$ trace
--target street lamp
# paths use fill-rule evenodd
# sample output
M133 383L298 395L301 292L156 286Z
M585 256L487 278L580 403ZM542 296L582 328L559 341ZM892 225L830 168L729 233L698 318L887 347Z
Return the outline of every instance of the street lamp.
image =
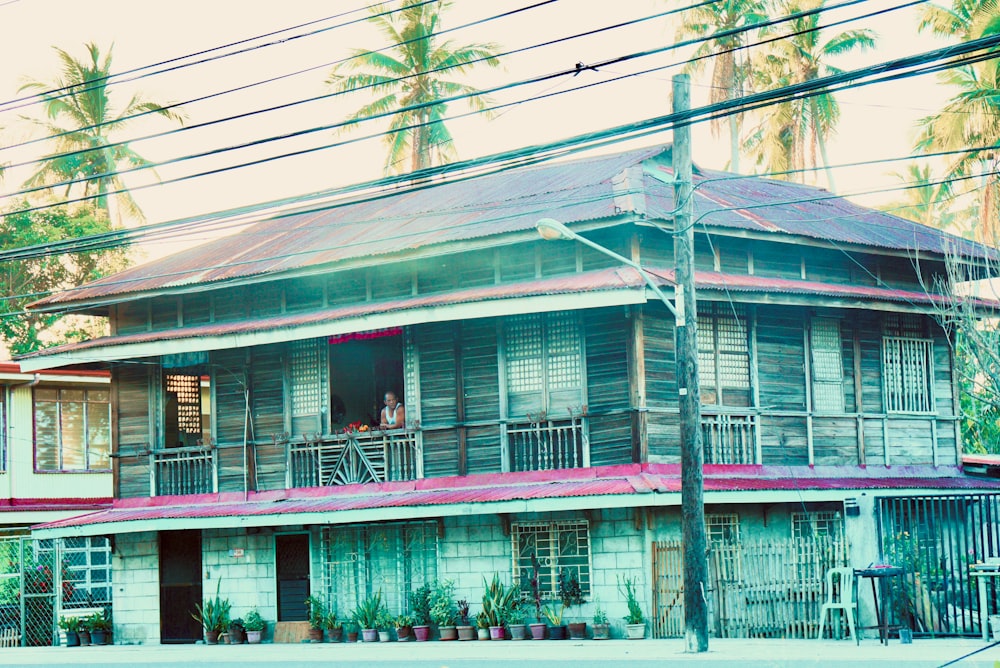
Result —
M694 243L683 238L675 238L675 247L684 246L679 252L676 248L676 305L665 296L648 272L637 263L574 232L556 220L545 218L536 223L537 232L546 240L574 240L636 270L674 316L677 335L676 359L678 391L681 462L681 501L684 548L683 583L684 588L686 645L689 652L705 652L708 647L707 624L707 542L704 513L703 451L700 420L701 412L696 343L696 318L685 320L685 309L694 317L695 309L692 260L690 253Z

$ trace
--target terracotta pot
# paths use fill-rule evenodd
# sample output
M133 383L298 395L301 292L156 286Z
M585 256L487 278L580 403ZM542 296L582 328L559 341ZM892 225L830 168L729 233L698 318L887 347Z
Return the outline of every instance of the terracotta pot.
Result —
M544 640L546 636L546 624L542 623L531 623L529 627L531 634L532 640Z
M356 643L358 640L358 631L351 631L347 633L347 643Z
M565 625L558 626L553 626L549 627L548 631L549 639L554 640L565 640L567 636L567 630Z
M600 624L594 623L592 629L593 627L593 640L604 640L610 638L609 625L607 624Z
M377 629L362 629L362 638L363 642L376 642L378 638L378 633Z
M220 631L205 630L205 638L206 644L213 645L217 645L219 641ZM90 645L90 634L91 633L87 632L87 641L85 644ZM83 636L84 632L81 632L81 644L83 644Z
M321 629L310 628L308 631L308 639L313 642L317 642L321 643L323 640L323 630Z
M66 647L76 647L80 646L80 639L78 631L66 631Z
M440 640L445 641L457 640L458 636L457 632L457 628L454 626L443 626L439 628L440 636Z
M477 640L490 640L490 632L488 628L477 628Z
M467 641L476 639L477 635L475 627L467 625L457 626L458 638L459 641Z
M509 627L511 638L513 640L526 640L528 632L526 624L511 624Z
M577 622L575 623L569 623L568 626L569 635L570 639L575 640L586 639L586 622Z
M397 641L404 642L409 640L412 634L412 626L401 626L397 628Z
M327 630L328 638L331 643L338 643L342 642L343 638L343 627L339 628L332 628Z
M645 634L645 623L640 624L625 624L626 632L626 637L629 639L643 639Z
M260 644L262 635L262 631L246 631L247 639L248 644Z
M243 630L237 627L231 628L229 633L230 637L230 644L242 644L246 641L245 633Z
M424 642L428 641L430 634L430 627L427 625L415 625L413 628L414 637L417 642Z
M489 626L490 638L492 640L505 640L505 628L502 626Z

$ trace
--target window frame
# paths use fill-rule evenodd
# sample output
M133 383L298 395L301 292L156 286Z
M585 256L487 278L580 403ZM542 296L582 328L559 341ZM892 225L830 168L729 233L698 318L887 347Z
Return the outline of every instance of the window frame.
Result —
M32 395L33 472L42 474L57 473L106 473L112 470L110 455L111 451L112 423L110 388L106 386L60 385L53 384L35 388ZM83 466L78 468L66 468L66 449L63 419L65 405L75 404L80 406L82 441L81 445ZM55 451L56 466L50 468L43 468L39 454L39 410L48 405L55 405L53 429L57 441L51 446ZM106 452L101 453L96 445L92 445L90 422L92 418L89 406L106 406L106 420L107 428L104 436ZM65 391L83 392L83 400L62 399ZM108 462L105 467L92 466L91 461L95 458L103 458ZM39 393L45 393L51 391L56 391L56 399L39 399ZM90 392L102 392L107 396L104 400L90 399Z
M575 311L553 311L547 312L514 315L499 319L499 341L501 362L500 377L503 384L503 410L507 418L515 420L527 419L534 422L565 417L564 409L582 408L586 403L587 370L586 365L585 335L579 313ZM518 321L526 322L527 326L536 330L538 338L536 355L528 356L516 355L512 349L515 327ZM532 377L537 379L531 388L512 390L516 380L510 377L515 368L514 360L526 360L533 367ZM573 378L558 379L560 370L566 371L568 361ZM511 407L531 404L536 409L522 410ZM563 327L565 336L555 339L559 327ZM567 406L565 397L571 394L575 395Z
M701 402L703 406L738 408L744 409L754 407L754 398L750 335L751 337L750 314L741 304L706 302L699 305L697 316L697 349ZM733 329L742 336L731 337L727 343L740 342L740 349L723 349L720 343L724 337L723 324ZM735 392L746 393L746 404L727 403L725 398ZM732 377L734 370L746 376L740 383L732 383ZM705 394L710 393L715 399L709 400Z
M550 556L543 557L548 563L540 559L539 584L540 595L543 601L551 601L558 600L558 575L561 568L575 568L582 595L586 597L592 595L592 579L593 575L590 524L588 519L565 519L561 520L512 522L510 526L512 564L512 583L519 585L523 597L527 598L532 596L530 580L533 572L530 556L521 552L520 539L521 535L534 535L536 547L539 536L546 532L549 551L554 544L556 548L555 560ZM564 556L559 552L562 545L562 533L576 533L578 554ZM570 564L565 562L575 557ZM560 556L565 560L560 564ZM553 531L557 534L553 540Z
M883 409L888 414L930 415L936 413L934 361L934 339L927 336L923 320L914 314L886 314L883 321L883 334L880 347L880 369L882 380ZM919 365L912 361L918 359L922 361Z
M844 390L843 341L840 319L822 316L814 316L809 321L809 348L812 389L812 410L819 414L843 414L847 408ZM828 326L836 330L837 346L828 348L817 347L817 342L823 340L821 329ZM824 364L817 358L825 354L836 358L836 363ZM832 406L825 401L834 396L840 401L836 406ZM831 374L827 377L823 371L834 368L837 370L838 374ZM836 394L823 392L822 388L836 389Z

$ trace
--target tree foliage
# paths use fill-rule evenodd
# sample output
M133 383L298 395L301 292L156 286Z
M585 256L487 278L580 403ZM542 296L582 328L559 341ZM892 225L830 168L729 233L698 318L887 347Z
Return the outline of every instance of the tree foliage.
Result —
M444 122L448 106L441 99L458 95L468 95L464 100L472 109L483 110L489 105L489 99L476 88L451 79L479 64L499 66L494 43L458 45L449 40L442 42L436 33L440 30L441 16L451 3L445 1L426 3L421 0L404 0L402 10L382 16L388 10L386 5L373 5L371 20L393 46L376 50L357 49L352 52L352 58L332 71L327 82L335 91L368 90L377 98L348 117L349 121L360 121L373 115L406 109L392 116L384 142L389 149L385 165L385 173L413 171L448 162L456 156L453 139Z

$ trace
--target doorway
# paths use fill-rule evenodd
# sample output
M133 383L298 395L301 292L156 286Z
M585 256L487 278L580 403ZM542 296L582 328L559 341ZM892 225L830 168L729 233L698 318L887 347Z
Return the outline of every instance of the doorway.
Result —
M195 605L202 603L202 543L200 530L160 531L159 537L160 615L160 642L166 644L193 643L203 638L201 624L192 617L196 612Z
M285 534L275 536L276 571L278 610L277 618L279 622L308 620L308 608L305 602L310 595L310 536L306 532L297 534Z

